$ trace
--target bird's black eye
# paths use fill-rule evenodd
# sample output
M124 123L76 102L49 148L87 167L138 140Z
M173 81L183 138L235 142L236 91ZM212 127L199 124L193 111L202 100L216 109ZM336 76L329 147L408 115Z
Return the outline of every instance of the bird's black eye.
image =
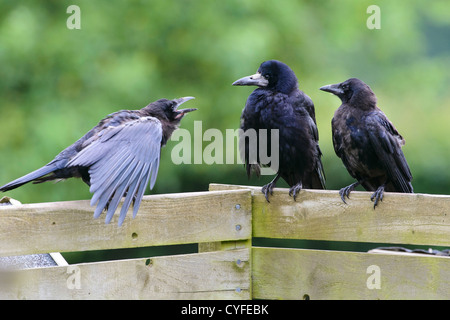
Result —
M264 74L263 77L268 80L269 80L271 76L269 75L271 74Z

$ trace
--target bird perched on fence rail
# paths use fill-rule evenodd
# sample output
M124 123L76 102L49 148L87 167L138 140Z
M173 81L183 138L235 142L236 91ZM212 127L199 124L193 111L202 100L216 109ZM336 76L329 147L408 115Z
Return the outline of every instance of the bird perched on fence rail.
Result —
M377 106L377 100L375 95L368 85L356 78L352 78L341 83L324 86L319 89L331 93L341 98L342 104L336 111L332 120L332 134L334 148L337 156L341 158L350 175L358 181L340 190L341 199L345 202L345 197L349 198L349 194L360 184L368 191L375 191L371 197L375 207L383 198L383 191L413 193L412 181L412 174L402 150L405 141L383 112Z
M278 167L275 178L261 189L267 200L280 177L284 179L290 187L289 193L295 200L301 188L325 189L325 178L321 158L322 153L318 143L319 136L315 118L315 111L313 102L303 91L299 90L297 77L290 67L276 60L262 62L256 74L242 78L234 82L234 86L258 86L248 98L241 116L241 133L245 134L250 130L255 130L258 141L254 141L257 156L252 159L248 138L240 139L241 144L240 148L248 176L254 171L258 174L262 165L260 156L261 142L270 151L272 143L278 143ZM261 141L260 129L273 130L278 130L278 141L271 141L271 135L267 134L267 141Z
M137 214L146 186L150 180L150 188L154 187L160 162L160 152L186 113L197 110L194 108L178 110L179 106L194 97L185 97L174 100L160 99L139 110L123 110L110 114L80 139L57 155L54 159L46 165L24 176L6 184L0 188L3 192L17 188L29 182L38 183L75 177L80 178L90 186L90 191L93 195L91 205L97 204L93 217L97 218L105 209L106 213L105 223L110 222L123 196L125 197L117 224L121 225L132 202L133 204L133 217Z

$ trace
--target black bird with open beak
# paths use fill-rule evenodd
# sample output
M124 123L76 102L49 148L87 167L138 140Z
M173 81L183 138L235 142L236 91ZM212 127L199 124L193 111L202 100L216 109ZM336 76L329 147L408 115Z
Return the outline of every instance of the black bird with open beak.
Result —
M290 186L289 194L295 199L302 188L325 189L325 178L321 158L322 154L318 142L318 131L315 118L315 111L313 102L305 93L298 88L298 81L296 75L288 65L276 60L262 62L256 74L242 78L234 82L234 86L258 86L248 98L241 116L241 133L240 146L241 156L246 167L248 178L253 170L259 176L261 163L260 150L261 142L266 144L266 150L271 150L271 145L277 141L271 141L271 135L267 133L267 141L261 141L260 129L272 130L277 129L279 136L278 147L279 163L275 178L268 184L263 186L262 190L268 202L277 181L281 176ZM255 130L258 141L254 141L257 155L256 159L250 159L250 146L245 134L250 130Z
M144 192L149 181L151 190L155 183L159 166L161 149L166 143L175 129L179 126L181 119L188 113L197 109L177 109L184 103L194 98L189 96L172 100L160 99L139 110L123 110L110 114L80 139L57 155L50 163L32 172L5 185L0 188L3 192L17 188L29 182L38 183L75 177L80 178L88 185L93 196L91 200L91 206L97 204L93 217L98 218L105 209L106 213L105 223L110 222L122 198L125 198L120 213L118 224L122 224L130 206L133 202L133 218L137 214Z
M332 133L334 149L337 155L342 161L351 176L358 181L340 190L341 199L345 202L345 197L349 198L350 192L360 184L368 191L375 191L371 197L375 207L383 198L383 191L413 193L413 188L411 183L412 175L402 149L405 141L387 117L377 106L377 100L375 95L368 85L356 78L352 78L341 83L323 86L320 90L332 93L340 98L342 102L341 106L336 110L332 122Z

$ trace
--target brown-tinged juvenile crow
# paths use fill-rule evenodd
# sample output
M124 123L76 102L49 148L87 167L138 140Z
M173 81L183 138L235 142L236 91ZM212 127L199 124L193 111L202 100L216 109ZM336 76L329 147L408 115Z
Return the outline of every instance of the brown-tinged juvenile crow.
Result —
M1 187L0 191L4 192L21 186L29 182L38 183L75 177L80 178L90 186L90 191L93 195L91 205L98 203L93 217L98 218L104 209L106 211L105 223L109 223L122 198L125 197L117 224L121 225L132 202L133 202L133 218L137 214L146 186L150 180L150 188L154 187L160 162L160 152L186 113L197 109L187 109L177 110L179 106L194 97L185 97L174 100L160 99L139 110L123 110L110 114L80 139L57 155L50 163Z
M278 143L278 168L275 178L268 184L261 189L268 202L277 181L281 176L290 186L289 194L295 198L302 188L325 189L325 178L321 158L322 154L318 142L319 137L315 117L315 111L313 102L307 95L298 88L298 81L296 76L289 66L276 60L262 62L256 74L242 78L234 82L233 85L244 86L259 86L249 96L241 116L241 133L245 134L248 130L255 130L258 142L254 141L257 155L256 159L251 159L249 140L241 139L241 155L244 161L249 178L252 170L258 175L262 164L260 154L261 142L266 150L271 150L271 143ZM271 130L278 129L278 141L271 141L271 134L267 134L267 141L261 141L261 129Z
M344 165L352 177L356 179L356 182L340 190L341 199L345 202L345 197L349 198L350 192L360 184L368 191L375 191L371 197L374 202L374 209L383 196L384 191L412 193L413 189L411 182L412 175L402 150L402 146L406 142L386 116L377 106L377 100L375 95L368 85L356 78L351 78L344 82L321 87L320 90L333 93L341 99L342 104L336 111L332 120L332 131L333 143L336 154L342 159Z

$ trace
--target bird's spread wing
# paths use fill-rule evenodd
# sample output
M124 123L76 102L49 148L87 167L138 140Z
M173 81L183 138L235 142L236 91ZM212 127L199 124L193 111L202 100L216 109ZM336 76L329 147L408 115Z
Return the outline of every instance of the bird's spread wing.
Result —
M382 112L378 111L369 114L365 120L371 145L384 166L391 182L404 192L412 192L412 186L410 182L413 178L405 157L401 149L401 145L404 143L403 139L392 124Z
M133 217L136 215L147 184L150 179L150 188L152 189L156 180L160 158L160 150L162 134L162 127L160 121L152 117L142 117L135 120L128 121L120 125L106 128L98 133L98 137L82 150L69 162L67 166L78 166L89 167L90 183L90 191L93 195L91 205L98 203L93 217L98 218L103 210L107 208L105 222L109 223L122 198L125 197L119 217L119 225L121 225L133 200Z

